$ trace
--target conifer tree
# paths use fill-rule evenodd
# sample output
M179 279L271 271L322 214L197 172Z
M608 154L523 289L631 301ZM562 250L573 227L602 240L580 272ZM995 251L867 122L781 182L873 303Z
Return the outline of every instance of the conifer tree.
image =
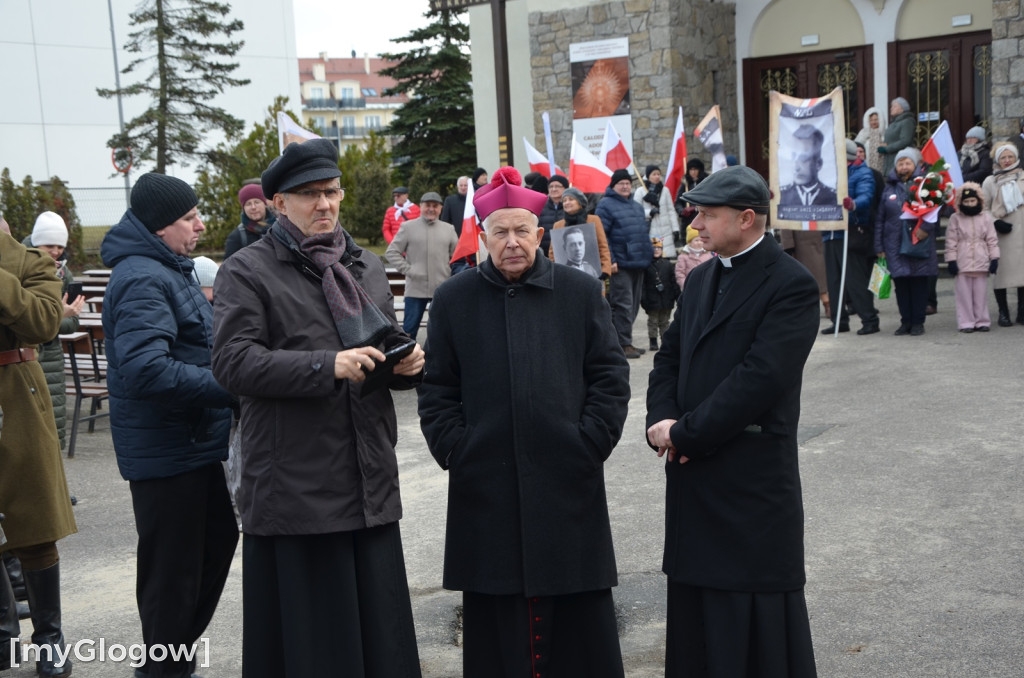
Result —
M168 166L204 156L201 144L205 130L220 129L230 138L241 131L245 123L211 102L229 87L246 85L250 81L231 77L238 64L228 61L245 43L230 40L231 35L244 27L241 19L227 20L230 4L208 0L143 0L136 11L130 15L130 24L138 29L130 34L125 50L139 56L122 70L123 74L142 74L143 80L115 89L97 89L98 94L103 98L145 96L151 98L151 105L146 111L125 124L125 129L107 141L110 148L131 148L136 166L141 162L155 162L154 171L164 173Z
M424 14L432 22L392 42L416 44L405 53L383 54L383 58L397 62L394 66L381 70L381 74L396 79L396 86L388 90L387 94L405 94L411 97L409 102L396 112L387 131L388 135L400 137L392 151L396 161L398 173L408 181L417 162L425 165L434 183L447 189L453 188L459 176L471 172L476 165L475 131L469 48L469 26L458 18L459 11L443 10Z

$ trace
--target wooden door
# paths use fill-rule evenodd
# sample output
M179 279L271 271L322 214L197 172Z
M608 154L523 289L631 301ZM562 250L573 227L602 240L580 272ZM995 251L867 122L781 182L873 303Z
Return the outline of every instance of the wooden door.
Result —
M768 176L768 143L769 135L768 98L771 91L802 98L811 98L827 94L837 87L842 87L848 138L853 138L860 129L863 112L871 106L873 87L873 63L870 45L850 48L743 60L746 144L746 164L766 177Z

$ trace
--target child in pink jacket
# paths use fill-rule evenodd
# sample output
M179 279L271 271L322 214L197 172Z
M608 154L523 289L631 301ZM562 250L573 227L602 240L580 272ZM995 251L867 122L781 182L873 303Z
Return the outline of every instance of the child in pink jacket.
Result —
M952 215L946 232L945 259L948 263L950 273L955 276L955 297L958 327L961 333L988 332L990 328L990 318L987 299L988 277L996 272L1000 253L992 214L984 208L981 187L973 182L967 182L959 189L957 199L957 212Z
M681 291L686 278L692 270L702 263L712 258L713 254L704 249L704 241L697 231L691 227L686 228L686 246L679 251L675 266L675 277Z

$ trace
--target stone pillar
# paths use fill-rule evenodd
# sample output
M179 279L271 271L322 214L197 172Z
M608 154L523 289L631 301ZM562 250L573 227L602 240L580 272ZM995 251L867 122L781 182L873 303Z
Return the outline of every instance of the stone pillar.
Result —
M531 74L534 97L535 147L544 148L541 114L548 110L560 163L566 161L572 134L572 95L569 56L569 44L619 37L629 37L630 85L634 160L640 173L647 164L657 164L666 172L678 106L683 105L690 156L699 155L710 168L710 157L692 136L693 129L713 104L721 105L723 130L727 152L739 156L735 35L735 4L701 0L623 0L551 12L534 12L529 15Z
M1024 4L1019 0L993 0L992 41L991 47L992 61L992 112L991 131L994 139L1013 137L1020 133L1020 123L1024 115L1024 44Z

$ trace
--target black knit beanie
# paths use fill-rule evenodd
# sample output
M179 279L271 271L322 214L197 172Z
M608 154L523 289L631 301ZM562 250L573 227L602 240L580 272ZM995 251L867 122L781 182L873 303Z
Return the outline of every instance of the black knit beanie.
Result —
M140 176L131 191L130 204L133 213L152 234L172 224L182 217L198 204L198 198L192 187L182 180L172 176L151 172Z
M619 182L625 180L633 180L628 170L624 169L619 169L614 171L612 175L609 183L609 187L612 187Z

